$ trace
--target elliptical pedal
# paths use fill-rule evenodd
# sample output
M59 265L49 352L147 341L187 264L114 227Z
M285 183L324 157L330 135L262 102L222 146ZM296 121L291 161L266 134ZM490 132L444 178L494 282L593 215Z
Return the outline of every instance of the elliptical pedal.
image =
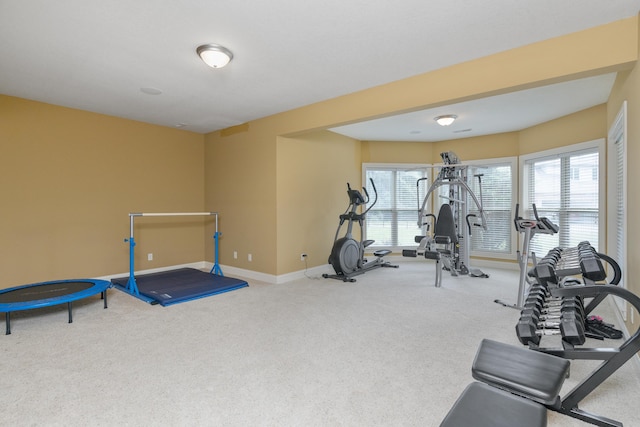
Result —
M380 258L385 256L391 254L391 250L388 250L385 249L381 250L375 250L377 251L373 252L373 255Z

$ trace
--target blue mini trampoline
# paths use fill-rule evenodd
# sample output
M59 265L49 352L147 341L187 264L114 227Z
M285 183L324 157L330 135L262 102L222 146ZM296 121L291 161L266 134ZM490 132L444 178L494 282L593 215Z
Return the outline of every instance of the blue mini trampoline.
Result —
M6 335L11 334L10 319L10 312L34 309L67 303L69 318L69 323L72 323L72 302L92 296L96 294L101 293L104 303L104 308L107 309L107 288L112 286L110 281L90 279L79 279L75 280L68 280L44 282L5 289L0 290L0 312L6 312Z

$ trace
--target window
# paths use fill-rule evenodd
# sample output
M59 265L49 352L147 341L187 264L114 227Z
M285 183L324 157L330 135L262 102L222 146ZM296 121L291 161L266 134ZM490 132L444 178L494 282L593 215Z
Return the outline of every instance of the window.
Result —
M525 156L522 157L523 206L520 211L523 218L534 218L531 205L535 203L539 216L548 218L559 226L560 232L554 235L536 234L531 243L531 250L540 256L544 256L553 247L572 247L583 241L589 241L595 248L599 247L603 218L603 205L600 198L602 183L600 179L602 167L600 160L604 144L602 140L598 140Z
M378 200L374 207L368 212L365 223L365 238L375 240L373 247L383 247L396 248L416 246L415 236L424 234L424 230L418 227L418 203L421 203L426 192L426 182L417 180L426 177L428 169L426 165L406 165L364 164L364 176L367 190L373 201L374 193L369 179L374 181L378 194Z
M470 217L471 228L470 255L504 258L514 256L515 238L515 231L513 227L513 216L512 212L513 200L516 189L515 180L516 157L496 159L486 159L468 162L463 162L468 166L466 172L466 182L482 206L487 220L487 230L473 225L475 223L480 223L480 213L471 195L467 195L465 204L468 208L468 214L476 215L476 222ZM442 185L437 191L434 212L439 212L439 206L447 201L449 197L449 185ZM462 226L467 227L466 220L460 217L457 221L462 222ZM462 234L461 229L458 234Z
M510 255L514 253L515 239L515 230L513 226L513 217L512 208L516 185L515 178L516 158L484 160L472 163L469 169L469 175L474 177L469 182L471 189L479 199L482 193L482 205L487 218L487 231L479 227L473 227L471 241L471 254L476 255ZM469 213L479 215L473 202L468 199Z
M426 165L410 165L364 164L364 178L367 183L367 190L373 196L369 178L374 180L378 193L378 203L368 212L365 224L365 238L375 240L374 247L404 248L416 248L415 236L426 234L424 227L418 227L418 213L427 191L439 169ZM472 227L471 248L471 255L483 256L508 257L514 255L515 235L513 228L512 207L514 203L516 157L470 162L467 171L467 182L478 199L480 199L480 182L477 176L481 174L482 204L486 214L488 226L486 232L480 227ZM439 187L431 197L426 209L438 212L439 207L448 196L448 186L444 185ZM469 213L479 215L471 196L468 196Z

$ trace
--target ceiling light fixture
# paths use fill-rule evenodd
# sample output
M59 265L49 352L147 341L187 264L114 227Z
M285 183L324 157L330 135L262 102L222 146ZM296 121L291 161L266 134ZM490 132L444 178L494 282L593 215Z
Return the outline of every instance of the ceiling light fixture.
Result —
M435 117L434 119L439 125L444 126L448 126L452 124L457 117L457 115L443 115L441 116Z
M231 51L224 47L216 44L206 44L198 47L196 51L202 60L209 66L213 68L221 68L225 66L230 62L233 57L233 55Z

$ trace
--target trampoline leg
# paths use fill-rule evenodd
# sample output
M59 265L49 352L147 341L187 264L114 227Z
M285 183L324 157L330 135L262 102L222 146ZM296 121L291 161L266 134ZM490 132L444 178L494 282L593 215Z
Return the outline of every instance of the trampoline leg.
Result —
M6 335L7 335L11 334L10 321L10 312L6 312L6 317L5 315L6 321Z
M107 307L107 290L105 289L106 290L102 292L102 297L104 301L104 309L108 308Z
M67 302L68 306L69 322L67 323L72 323L72 304L71 302Z

